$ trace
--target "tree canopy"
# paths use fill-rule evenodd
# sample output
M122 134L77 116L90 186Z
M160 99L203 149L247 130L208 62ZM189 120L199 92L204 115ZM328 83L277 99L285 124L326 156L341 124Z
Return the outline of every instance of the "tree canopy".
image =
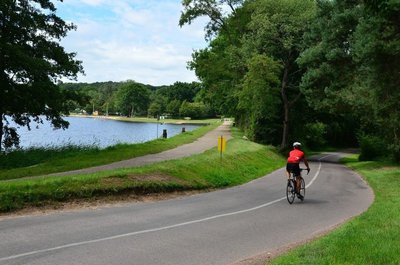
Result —
M0 137L0 146L9 147L19 144L19 138L15 127L9 124L12 120L19 126L26 126L30 127L32 122L41 122L44 116L55 128L66 128L69 124L61 118L61 114L68 112L67 103L68 99L73 97L73 92L60 90L56 83L62 78L76 78L76 74L83 71L80 61L74 59L77 54L66 52L59 42L71 30L75 29L74 25L65 22L56 15L56 8L50 0L3 0L0 4L0 119L1 132Z
M191 66L196 72L206 89L205 98L218 110L228 115L233 115L238 125L254 140L267 143L276 144L280 143L283 148L287 145L289 135L290 111L299 98L299 85L302 73L298 66L296 61L301 51L302 37L314 13L314 1L278 0L260 0L256 1L235 1L236 7L227 17L218 15L221 27L213 28L216 35L207 48L194 52ZM221 10L225 1L215 1L210 5L195 5L196 14L208 15L211 25L215 19L209 10L211 6L216 10ZM183 12L181 22L186 18ZM210 35L207 30L206 35Z
M150 90L143 85L135 82L128 82L123 85L118 91L116 96L117 100L116 103L118 107L124 115L131 117L133 116L142 114L147 112L150 102Z
M376 152L364 151L374 149L400 160L400 110L397 105L400 99L399 81L400 65L400 34L399 1L383 0L319 0L315 1L283 0L210 1L182 1L183 7L180 25L190 24L195 19L201 16L207 16L209 20L204 34L209 41L208 47L193 52L192 60L189 64L204 85L199 95L215 110L221 113L234 116L237 124L253 140L287 147L290 140L299 140L315 145L326 143L333 145L354 145L356 140L362 148L362 154ZM229 3L235 4L230 12L223 13Z
M353 115L358 122L358 137L361 144L369 141L368 145L374 145L374 148L393 155L396 160L400 160L400 110L397 105L400 99L399 81L400 65L400 22L399 18L400 2L396 1L346 1L342 0L332 1L318 1L318 12L310 32L306 36L306 43L307 48L299 62L308 69L303 78L302 89L308 101L316 110L327 111L343 117Z

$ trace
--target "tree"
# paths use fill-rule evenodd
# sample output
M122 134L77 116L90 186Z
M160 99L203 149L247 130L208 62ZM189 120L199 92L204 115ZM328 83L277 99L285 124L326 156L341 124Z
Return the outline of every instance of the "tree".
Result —
M280 145L283 149L287 145L291 120L290 111L301 96L299 88L302 72L296 62L302 48L302 38L305 31L314 14L315 1L279 0L256 0L252 1L234 1L238 6L228 15L222 16L220 5L227 1L194 1L199 5L192 5L190 11L182 14L181 20L187 18L186 13L191 14L190 19L196 18L201 15L206 15L211 19L205 36L210 36L210 32L215 35L208 48L195 52L190 67L195 70L196 74L203 83L207 93L202 93L210 106L215 110L219 105L219 110L224 114L235 116L238 126L250 132L256 141L275 143L275 139L262 139L268 137L281 126L282 129ZM275 118L277 111L269 112L261 105L272 99L276 101L270 107L281 108L282 125L277 125ZM270 77L255 74L256 68L265 73L272 70L271 75L279 76L279 85L272 82ZM251 95L262 95L263 92L271 94L260 99ZM248 114L256 110L257 112L250 121ZM275 84L274 90L270 85ZM265 87L259 85L264 83ZM256 101L247 100L251 98ZM280 68L280 72L275 71ZM275 97L279 94L280 98ZM220 25L215 27L211 25Z
M356 4L351 1L318 1L318 12L310 30L306 35L306 49L301 55L298 61L307 70L303 77L302 84L302 90L310 104L315 107L318 111L342 112L347 112L351 110L351 104L349 100L348 94L344 92L343 88L352 86L357 66L353 60L353 50L351 46L351 40L359 21L361 14L359 8L355 9Z
M115 94L118 88L118 84L113 82L104 82L106 83L101 83L98 88L98 91L100 95L99 101L100 99L99 106L101 111L106 114L115 112L114 99Z
M161 104L157 102L153 102L149 105L148 114L149 115L154 117L158 117L162 114L160 113L163 113Z
M238 110L240 119L242 123L246 123L244 127L246 135L250 138L259 142L271 144L279 142L279 137L281 129L280 123L281 111L280 112L281 104L279 89L276 89L280 83L281 65L276 61L265 55L255 55L248 64L249 70L244 78L243 87L239 94Z
M207 111L206 107L203 103L197 102L190 102L184 101L181 106L179 111L181 116L183 117L198 118L203 118L207 116Z
M167 106L166 108L166 112L174 117L178 117L179 115L179 110L182 103L179 100L175 99L171 101L170 101Z
M372 96L372 100L368 100L373 106L374 119L372 123L378 130L367 132L379 138L384 140L386 148L396 161L400 162L400 110L399 106L400 98L400 81L399 77L400 69L400 19L399 15L400 7L400 1L381 0L383 1L365 0L362 19L360 21L357 30L354 34L354 59L358 66L357 71L361 85L365 91L373 91L373 93L363 94ZM364 120L368 122L364 129L371 128L371 116L364 115Z
M379 146L390 152L396 160L400 161L400 114L398 103L400 99L398 74L400 70L400 40L400 20L398 14L400 3L396 1L382 0L384 1L364 0L353 1L337 0L333 1L321 0L318 3L318 12L313 26L307 36L307 49L303 53L299 61L307 70L302 82L302 89L306 96L309 103L317 109L326 111L347 117L353 115L360 125L356 127L354 123L348 128L361 136L360 142L375 142L363 140L375 138L382 140L386 143Z
M195 71L196 74L203 84L202 93L202 100L208 105L217 113L231 116L235 116L237 112L236 107L238 103L236 93L235 91L240 83L244 75L242 59L238 57L237 47L229 44L224 38L223 36L219 36L210 43L210 47L202 50L196 51L192 54L192 61L189 65L191 69Z
M197 93L200 89L200 84L196 82L189 83L181 82L175 82L175 83L169 86L165 86L157 90L156 89L156 94L155 96L156 98L160 96L162 97L166 97L167 101L178 100L182 101L186 100L187 101L192 102Z
M186 24L190 24L195 19L202 16L207 16L210 20L207 24L205 29L206 31L206 39L211 40L213 36L217 35L222 29L225 33L229 33L229 28L226 24L226 18L230 12L233 15L235 15L237 7L243 3L243 0L218 0L220 1L212 0L183 0L182 4L184 8L184 11L182 11L179 23L181 27ZM227 9L230 11L228 13L223 11Z
M68 100L73 93L61 89L55 84L63 77L74 79L79 72L83 72L81 62L74 59L76 53L67 53L59 43L60 39L65 37L68 31L75 29L75 25L66 23L55 14L56 8L50 0L22 0L18 1L10 0L2 0L0 4L0 123L1 130L0 139L0 147L8 148L19 144L19 138L16 128L10 125L11 120L20 126L27 126L29 130L32 122L41 123L45 117L56 128L67 128L68 124L60 115L68 113Z
M116 105L120 112L127 116L131 117L135 115L146 113L148 109L150 102L150 91L147 87L142 84L137 83L132 81L129 81L122 85L119 89L116 95Z
M201 98L205 104L209 106L214 113L235 116L236 112L237 101L236 90L242 79L246 71L244 63L239 50L241 38L247 29L247 24L251 17L252 10L248 8L244 1L186 1L193 4L188 8L184 5L185 9L181 17L180 25L189 24L194 19L201 16L207 16L210 21L206 29L206 39L210 40L209 47L195 51L192 55L192 60L189 64L189 68L194 71L202 83ZM190 20L186 19L188 14L190 14ZM223 10L230 10L224 14Z
M165 113L166 112L167 102L167 98L163 96L159 95L156 94L156 95L153 94L152 98L148 111L148 115L156 116L157 117Z
M302 50L303 35L312 19L314 15L314 1L310 0L297 1L297 0L265 0L253 2L254 7L254 11L251 22L249 24L250 31L245 35L243 49L248 59L253 56L264 55L268 58L272 58L280 63L281 68L279 89L282 103L282 120L281 149L287 147L290 129L290 124L292 121L290 117L291 112L295 107L296 103L302 95L299 88L302 72L296 61Z

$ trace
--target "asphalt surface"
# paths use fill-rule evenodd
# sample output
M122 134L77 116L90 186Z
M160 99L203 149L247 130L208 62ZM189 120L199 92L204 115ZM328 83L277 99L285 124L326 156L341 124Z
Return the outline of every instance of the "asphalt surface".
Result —
M285 193L286 178L283 169L241 186L223 190L158 202L129 204L113 207L57 213L41 216L28 216L0 220L0 264L69 264L130 264L175 264L252 264L269 253L274 253L298 242L302 242L322 233L365 211L373 201L373 193L361 177L337 162L342 153L330 153L310 162L311 173L305 176L306 186L306 196L304 202L296 201L290 206L286 200Z

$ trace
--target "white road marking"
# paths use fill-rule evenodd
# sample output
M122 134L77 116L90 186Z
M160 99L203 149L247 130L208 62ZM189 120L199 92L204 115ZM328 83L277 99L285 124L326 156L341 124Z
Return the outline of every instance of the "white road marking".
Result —
M325 158L333 155L334 154L330 154L328 155L327 155L318 159L319 163L318 169L316 173L312 179L306 186L306 188L310 187L317 178L320 172L322 165L321 161Z
M147 233L156 232L179 227L203 222L219 218L240 214L249 212L253 211L269 206L278 202L286 199L286 197L283 197L272 201L255 207L238 211L222 214L200 219L190 221L162 227L144 230L128 233L107 237L92 240L84 241L68 244L63 245L51 248L43 249L19 254L6 257L0 258L0 261L4 261L11 260L32 255L44 253L58 250L100 242L122 238L127 237L134 236ZM306 187L307 188L316 180L319 175L322 165L321 160L333 154L330 154L319 159L319 165L317 171L310 182Z

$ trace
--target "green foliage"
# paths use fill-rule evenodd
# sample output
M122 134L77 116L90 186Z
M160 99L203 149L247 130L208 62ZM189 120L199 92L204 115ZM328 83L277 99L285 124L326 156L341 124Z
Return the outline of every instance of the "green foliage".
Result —
M181 106L179 110L180 116L185 117L189 117L194 119L199 118L206 118L208 113L206 106L202 103L195 102L193 103L184 101Z
M228 29L226 25L224 14L224 10L228 9L235 14L236 10L236 7L241 5L243 2L243 0L218 0L220 1L212 0L183 0L182 3L184 9L181 14L179 24L181 27L185 24L190 24L195 19L202 16L207 16L210 20L207 24L205 28L206 32L206 38L210 39L220 31L223 30L227 31Z
M196 74L203 83L203 88L201 92L201 100L212 108L215 113L231 116L236 115L236 111L237 99L235 93L237 87L238 81L243 75L240 71L241 63L242 60L237 53L236 47L230 46L224 38L222 37L211 42L211 48L207 48L202 50L196 51L192 54L192 61L190 64L190 68L195 71ZM236 62L236 64L232 66L231 62Z
M96 111L101 115L124 115L129 116L133 114L145 116L146 114L154 117L167 114L175 117L179 117L179 109L183 101L191 102L195 101L196 95L201 89L201 84L197 82L186 83L182 82L177 82L168 86L154 86L143 84L133 81L128 81L124 82L100 82L88 84L86 83L63 83L58 86L69 93L73 92L80 95L80 98L68 102L69 109L74 112L79 113L91 113ZM203 98L197 97L196 102L203 102Z
M217 102L222 113L234 115L237 124L247 132L252 139L263 142L276 144L280 141L285 146L287 141L289 124L294 123L290 115L290 111L301 96L298 87L302 73L298 68L296 60L301 50L302 36L308 24L314 13L314 1L296 1L282 0L280 1L247 1L230 16L224 20L225 30L219 31L217 36L210 44L209 48L194 53L191 66L203 82L212 107ZM270 59L274 60L274 64L279 66L271 66ZM275 80L271 82L271 74Z
M312 123L309 123L304 125L304 129L305 133L304 138L305 138L305 142L308 148L316 148L325 146L326 144L327 125L321 122L316 122Z
M168 113L174 117L178 117L179 115L179 110L182 104L178 99L173 99L175 100L170 101L167 106L166 109L167 113Z
M184 9L181 19L181 24L189 23L201 15L208 15L210 22L207 27L206 37L215 36L208 48L193 53L193 59L190 65L202 82L204 86L201 96L204 102L218 113L234 116L238 126L245 130L251 138L261 142L277 144L282 138L282 144L286 145L290 125L293 121L290 116L290 110L301 96L298 87L302 73L295 62L301 50L302 36L314 12L314 1L296 1L292 0L268 1L201 1L183 1ZM221 12L223 5L229 2L236 6L228 16L222 16ZM270 58L275 63L272 67ZM220 22L216 27L215 21ZM274 81L270 82L273 75ZM282 133L282 123L284 128Z
M361 151L360 153L359 160L362 161L374 160L381 157L385 154L387 150L384 142L383 139L377 136L369 135L360 135L359 138L360 147Z
M160 103L156 102L152 102L149 107L148 110L148 114L149 116L158 117L165 111L163 111L163 107Z
M128 82L121 86L118 91L116 95L116 104L117 108L122 114L126 116L131 117L135 115L141 115L146 114L149 106L150 100L150 90L143 85L135 82Z
M238 121L241 126L245 128L246 134L249 138L258 142L269 143L277 143L279 140L278 136L280 127L279 121L280 113L280 92L278 87L280 83L279 76L281 72L281 65L266 55L255 55L249 61L249 70L244 78L243 88L238 95L239 102L238 103L238 116L241 117Z
M161 96L166 98L167 102L169 102L173 100L185 101L193 102L194 99L198 91L200 90L201 86L200 84L196 82L188 83L179 82L175 82L175 83L169 86L164 86L156 90L156 95L157 97Z
M203 84L198 98L210 108L212 112L221 115L232 116L236 116L237 112L236 107L238 103L236 94L246 70L245 59L241 56L239 48L242 36L247 30L247 24L251 17L251 11L246 2L241 6L241 1L185 1L184 6L185 9L182 16L184 16L188 8L195 15L190 18L192 20L204 14L210 19L210 25L218 23L222 26L207 32L205 36L215 36L207 48L195 51L192 55L192 60L188 65L196 74ZM232 4L227 8L233 11L228 14L223 16L220 12L222 10L227 10L226 4ZM214 9L218 10L216 13L208 11ZM194 4L188 7L192 3Z
M74 59L75 54L66 52L59 42L70 30L74 30L76 26L67 23L57 16L55 5L49 0L16 1L5 0L0 3L0 88L0 147L10 147L18 144L18 135L15 128L8 124L11 120L21 126L27 126L29 129L32 122L41 123L44 116L56 128L66 128L69 124L61 118L61 113L68 113L68 102L72 94L59 89L55 84L62 78L75 79L78 72L83 72L81 62Z
M395 159L399 156L400 136L400 112L398 105L400 98L400 82L397 77L400 67L399 19L397 15L400 5L397 1L380 1L378 5L377 1L331 1L326 0L318 2L318 11L316 19L306 37L306 49L299 61L307 70L302 82L302 91L306 96L309 104L319 111L323 110L339 116L346 116L348 120L357 120L346 129L352 131L354 136L359 129L365 134L379 137L383 140L381 148L388 150Z

